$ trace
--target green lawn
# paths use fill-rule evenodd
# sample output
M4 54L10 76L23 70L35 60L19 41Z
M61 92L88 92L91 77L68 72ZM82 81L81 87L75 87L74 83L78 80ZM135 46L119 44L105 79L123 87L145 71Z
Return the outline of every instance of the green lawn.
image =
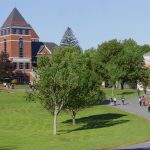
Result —
M70 115L65 113L61 113L59 117L59 130L59 134L55 137L52 136L52 117L49 112L48 112L41 107L39 103L30 103L25 100L23 92L0 92L0 150L89 150L105 148L112 147L134 143L150 139L150 135L148 131L150 126L149 122L145 120L129 114L124 112L119 111L108 106L104 106L104 105L92 107L79 112L76 126L72 126L70 121Z
M125 89L123 90L117 89L114 90L114 95L115 95L117 99L121 99L121 96L124 95L127 100L129 100L138 96L137 94L137 90L135 89ZM102 89L105 93L106 94L106 98L109 99L112 97L112 89L110 88L102 88ZM142 90L140 93L141 95L145 93L143 91Z

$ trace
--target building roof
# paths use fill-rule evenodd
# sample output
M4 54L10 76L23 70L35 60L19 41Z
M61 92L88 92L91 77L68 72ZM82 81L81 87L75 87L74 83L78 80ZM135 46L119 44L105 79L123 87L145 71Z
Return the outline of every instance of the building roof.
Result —
M26 22L26 21L19 11L18 10L17 8L14 8L4 23L1 28L5 28L9 27L14 28L26 28L31 30L31 35L32 39L39 39L39 37L30 24Z
M17 9L18 8L14 8L6 20L2 26L2 28L5 28L11 26L19 26L30 27L30 26L23 17Z
M52 42L32 42L32 57L36 57L38 52L39 52L46 46L49 50L49 51L53 52L54 49L58 47L58 45Z

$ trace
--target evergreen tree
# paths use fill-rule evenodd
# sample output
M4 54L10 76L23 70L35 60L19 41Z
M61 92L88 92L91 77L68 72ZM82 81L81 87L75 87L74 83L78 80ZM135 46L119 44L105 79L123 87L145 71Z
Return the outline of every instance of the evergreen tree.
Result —
M5 78L12 78L12 65L8 58L9 58L8 54L3 52L1 52L0 57L0 80L3 80Z
M69 27L67 27L67 29L64 34L60 43L60 46L63 47L79 47L78 42L78 41L73 33L72 29Z

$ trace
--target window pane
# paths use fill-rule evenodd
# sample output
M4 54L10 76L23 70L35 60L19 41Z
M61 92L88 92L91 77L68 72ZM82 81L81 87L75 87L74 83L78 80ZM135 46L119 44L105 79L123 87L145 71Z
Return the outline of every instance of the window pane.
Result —
M25 64L25 69L30 69L30 64L28 63Z
M5 38L4 40L4 53L8 52L7 51L7 43Z
M12 30L13 34L16 34L16 29L14 29Z
M19 40L19 57L23 57L23 39L21 37Z
M23 34L23 30L21 28L19 31L19 34Z
M29 30L25 30L25 34L28 35L29 35Z
M23 63L19 63L19 69L23 69L24 68L23 64L24 65Z

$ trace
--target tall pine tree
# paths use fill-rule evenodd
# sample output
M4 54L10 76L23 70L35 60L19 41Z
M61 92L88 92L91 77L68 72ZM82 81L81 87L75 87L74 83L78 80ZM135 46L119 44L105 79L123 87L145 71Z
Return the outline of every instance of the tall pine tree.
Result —
M73 33L72 29L69 27L67 27L67 29L64 34L60 43L60 46L63 47L79 47L78 42L78 41Z

